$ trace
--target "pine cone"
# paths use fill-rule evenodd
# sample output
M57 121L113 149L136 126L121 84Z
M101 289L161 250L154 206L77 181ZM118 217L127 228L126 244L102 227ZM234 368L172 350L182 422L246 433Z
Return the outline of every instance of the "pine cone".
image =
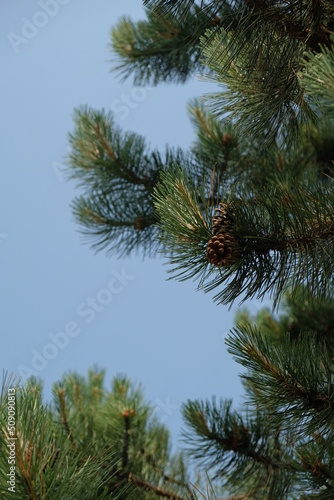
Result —
M231 146L233 144L234 140L234 135L233 133L229 134L228 133L224 133L223 138L223 142L225 146Z
M217 235L222 232L226 232L226 229L230 226L233 221L233 217L226 211L227 205L223 203L221 203L218 205L220 206L215 209L215 214L213 217L212 231L213 235Z
M207 247L207 258L209 262L217 267L227 267L233 264L239 257L239 251L237 250L238 244L237 240L229 234L222 234L214 235L209 241Z

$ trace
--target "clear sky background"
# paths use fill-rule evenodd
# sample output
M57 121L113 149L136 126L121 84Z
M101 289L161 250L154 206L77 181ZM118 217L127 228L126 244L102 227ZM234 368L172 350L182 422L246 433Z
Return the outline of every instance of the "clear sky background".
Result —
M83 375L94 365L105 368L107 387L115 374L125 374L144 387L147 400L157 407L157 414L171 430L175 445L181 430L180 404L189 398L232 397L239 405L242 388L238 374L242 369L225 350L224 338L232 326L237 304L231 309L213 304L211 295L196 291L196 283L167 281L167 270L162 257L143 260L140 255L122 259L94 253L87 244L83 243L69 206L76 193L74 184L64 180L61 169L68 150L67 135L73 128L72 115L74 107L82 104L114 111L116 120L121 127L144 135L151 146L164 150L166 144L187 148L195 136L186 111L187 100L213 90L212 84L200 82L195 77L185 85L164 85L151 89L136 89L130 80L121 82L115 73L110 73L112 55L108 47L110 29L122 15L131 16L134 21L145 17L140 0L98 0L50 0L48 13L42 6L47 0L2 0L0 27L2 59L1 94L1 152L2 162L0 192L1 213L0 236L2 341L0 355L0 367L24 375L38 365L36 372L44 380L46 400L51 398L51 386L64 372L76 371ZM105 291L113 278L113 287L112 301ZM120 101L130 98L131 106L120 107ZM257 311L263 304L253 302L248 307ZM99 300L98 311L93 312L93 299ZM56 348L54 338L63 343L61 348ZM66 336L57 334L66 330L74 336ZM117 274L132 277L119 280Z

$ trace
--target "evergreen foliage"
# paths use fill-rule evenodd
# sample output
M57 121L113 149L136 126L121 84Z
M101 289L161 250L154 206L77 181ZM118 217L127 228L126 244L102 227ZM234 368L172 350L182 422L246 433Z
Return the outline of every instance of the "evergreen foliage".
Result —
M320 53L312 53L308 55L304 62L305 68L302 79L302 82L307 92L317 104L319 109L323 111L325 115L333 119L333 115L334 73L334 58L333 51L322 45Z
M61 498L82 499L104 498L149 500L163 497L175 500L184 500L191 492L185 463L181 454L171 455L168 429L154 417L154 408L144 401L142 387L133 385L126 377L114 377L109 391L104 386L104 371L90 370L87 379L75 373L64 375L61 380L53 385L53 402L50 406L42 401L42 384L33 378L22 387L9 378L4 380L2 389L0 423L1 428L0 483L1 497L8 498L7 474L9 469L7 448L9 436L7 430L8 388L16 388L15 495L21 499L57 499Z
M155 8L147 11L147 20L136 23L127 18L121 19L118 24L111 32L112 46L118 55L121 62L116 68L125 79L134 73L134 83L144 85L150 83L155 85L163 81L184 83L193 71L194 67L201 68L200 54L193 31L197 29L198 17L203 15L202 11L197 8L195 14L181 18L176 16L166 18L159 15L159 11Z
M296 296L287 295L282 313L275 317L265 308L254 318L245 311L238 314L236 326L226 340L229 352L246 369L242 375L246 392L245 408L240 411L233 410L231 400L189 401L183 406L183 413L187 426L184 438L193 458L201 463L215 478L219 478L229 494L238 495L253 499L301 499L312 498L331 499L334 492L333 445L333 323L334 300L316 298L311 302L306 302L300 289Z
M133 75L135 83L184 82L194 72L198 71L220 87L203 101L190 102L188 110L196 131L196 139L189 152L168 152L164 155L147 150L143 138L118 130L111 115L87 108L76 112L74 131L71 136L70 175L79 182L84 194L74 202L75 215L88 235L94 238L96 247L124 254L139 249L152 254L161 249L170 260L172 277L197 279L199 288L208 291L216 290L215 301L231 305L235 299L262 298L269 292L276 308L284 295L283 314L274 316L269 310L263 310L255 319L245 312L240 314L236 326L227 339L228 352L244 367L243 377L247 399L247 410L233 411L231 401L189 401L182 407L187 429L185 436L190 455L221 483L225 495L240 499L330 499L334 497L333 403L333 310L334 200L333 196L334 6L332 1L204 0L145 0L147 20L135 24L124 18L112 31L112 46L118 57L117 69L124 78Z
M330 2L306 3L300 0L286 3L249 1L231 2L147 2L147 21L135 23L123 19L112 31L112 45L121 60L125 78L134 72L136 82L147 83L151 77L157 81L181 81L180 67L190 74L182 58L190 58L192 71L198 70L198 58L188 52L198 50L212 80L224 86L223 92L217 93L208 108L198 101L190 102L188 110L198 134L190 152L167 150L164 155L147 149L144 138L118 128L110 114L88 108L75 111L75 131L70 136L71 147L69 175L78 181L84 193L73 202L74 213L86 237L94 239L94 247L123 255L139 249L150 256L162 249L166 251L180 278L199 276L199 288L207 290L219 289L215 300L230 304L237 298L262 297L269 292L277 305L283 292L292 284L296 287L307 282L310 293L331 294L333 242L333 183L323 181L330 178L333 153L331 99L333 65L331 32L333 8ZM233 213L233 224L212 241L212 216L219 203L226 204ZM180 241L179 234L189 233L188 209L190 197L193 205L192 234L201 228L196 236ZM192 42L185 42L177 27L189 23ZM170 202L177 199L179 217L173 218L170 211ZM223 244L229 256L232 250L237 258L224 258ZM183 177L190 180L180 190ZM220 244L222 259L218 258Z
M197 259L198 265L194 266L195 244L185 245L185 240L180 241L180 235L185 235L189 225L188 218L190 214L188 199L191 195L191 187L185 194L183 185L179 185L178 172L162 178L162 185L156 189L156 208L161 217L162 239L172 252L171 263L178 265L171 270L177 275L186 278L199 274L200 284L207 291L222 285L226 287L214 297L221 302L230 303L243 293L243 300L255 297L261 298L270 291L274 296L274 305L292 281L295 287L299 284L308 283L310 293L317 292L322 295L332 293L333 268L333 251L334 223L331 212L334 202L332 185L323 187L319 182L310 187L296 185L293 189L282 177L276 176L276 183L268 182L264 189L249 185L244 188L238 187L238 192L231 191L226 204L234 220L225 231L236 239L239 258L234 263L223 268L217 269L206 261L203 249L208 240L208 231L212 231L212 225L209 221L206 226L206 234L202 229L202 216L199 203L193 209L193 227L201 241L202 252ZM172 217L169 213L172 208L184 216ZM179 202L176 210L170 200L174 201L177 195ZM196 205L196 197L192 195L193 204Z
M69 177L76 180L83 193L73 203L73 211L76 218L84 228L83 232L89 238L97 239L96 248L108 248L108 252L115 251L126 254L139 247L148 253L155 253L154 236L158 230L154 225L156 221L152 197L153 188L166 164L187 164L187 159L180 149L174 152L167 147L165 156L156 151L149 152L143 137L133 133L123 133L115 124L111 113L107 113L89 108L76 109L74 116L75 130L70 136L71 152L69 156Z

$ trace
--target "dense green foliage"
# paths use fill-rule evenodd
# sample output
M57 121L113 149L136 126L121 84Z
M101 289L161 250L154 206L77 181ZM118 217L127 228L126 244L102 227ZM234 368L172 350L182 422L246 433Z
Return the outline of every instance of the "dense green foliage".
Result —
M9 378L5 379L2 387L0 421L1 433L0 476L0 496L9 497L7 475L9 470L7 446L10 441L8 430L8 388L10 395L15 387L16 412L15 440L15 495L21 499L57 499L61 498L82 499L106 498L151 500L164 494L173 500L182 500L190 491L185 464L181 454L171 455L168 429L155 417L154 408L145 402L141 386L134 386L126 377L116 377L112 380L111 389L107 390L104 385L104 371L90 370L87 379L74 373L63 376L61 380L53 385L53 404L43 403L41 382L31 379L24 387Z

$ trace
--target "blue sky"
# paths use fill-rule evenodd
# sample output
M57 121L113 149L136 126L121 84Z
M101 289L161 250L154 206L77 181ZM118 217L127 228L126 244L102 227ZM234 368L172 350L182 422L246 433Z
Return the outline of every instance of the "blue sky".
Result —
M107 370L107 386L114 375L122 373L144 386L146 398L157 406L157 415L170 427L175 444L181 429L179 405L189 399L217 396L232 398L239 403L242 388L238 375L241 369L226 351L224 337L232 326L236 309L214 305L211 295L196 291L196 283L167 281L167 270L162 257L143 260L140 255L122 259L107 257L103 252L96 254L82 241L69 206L76 193L75 186L64 179L61 169L68 150L67 133L73 129L72 118L73 108L82 104L114 111L116 120L121 127L144 135L151 146L163 150L166 144L187 148L195 136L186 112L186 101L212 90L212 84L200 82L196 77L184 86L164 85L154 88L136 89L130 80L121 82L115 73L110 73L112 55L108 49L110 29L123 14L135 20L145 17L141 1L83 0L3 0L0 27L3 66L0 121L2 142L0 253L2 269L1 303L2 307L2 346L0 354L0 367L23 375L33 369L44 381L46 398L50 398L51 384L67 371L77 371L85 376L89 367L96 365ZM252 303L251 309L259 309L262 304Z

